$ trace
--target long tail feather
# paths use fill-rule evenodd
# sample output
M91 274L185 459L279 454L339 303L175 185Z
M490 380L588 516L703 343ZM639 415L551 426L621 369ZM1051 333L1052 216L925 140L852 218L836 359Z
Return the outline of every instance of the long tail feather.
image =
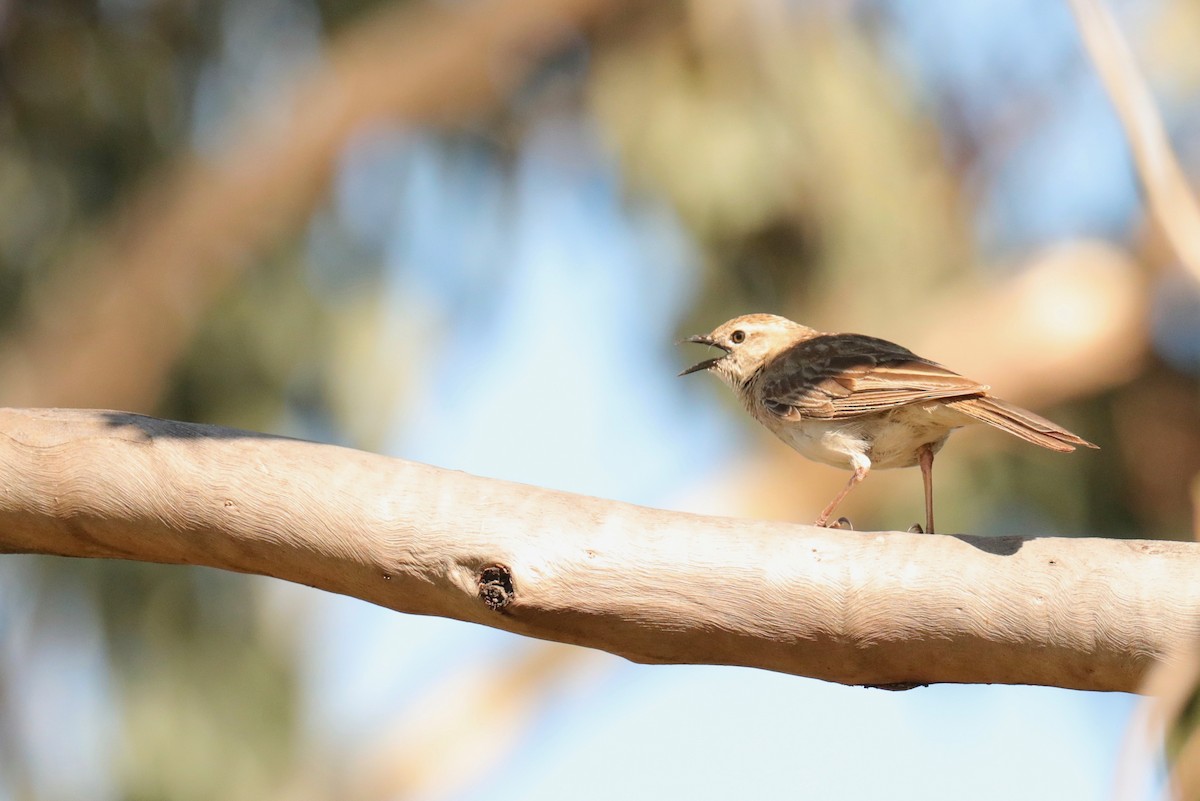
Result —
M1098 446L1031 412L995 398L979 396L971 398L942 400L944 404L962 413L1002 429L1031 443L1059 452L1072 452L1079 446L1094 448Z

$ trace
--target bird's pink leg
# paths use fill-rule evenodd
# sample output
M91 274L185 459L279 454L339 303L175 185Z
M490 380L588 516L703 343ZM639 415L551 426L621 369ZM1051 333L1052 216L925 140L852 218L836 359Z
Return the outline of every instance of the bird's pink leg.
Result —
M932 467L934 456L932 447L927 444L921 447L919 454L919 465L921 469L924 487L926 518L928 522L924 533L934 534L932 478Z
M821 513L813 525L824 527L828 525L829 518L839 504L854 487L854 486L865 478L869 471L869 466L856 466L850 479L846 485Z

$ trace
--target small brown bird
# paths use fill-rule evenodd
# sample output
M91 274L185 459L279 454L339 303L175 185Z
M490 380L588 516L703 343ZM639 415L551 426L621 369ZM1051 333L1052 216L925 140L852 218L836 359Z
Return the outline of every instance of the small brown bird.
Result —
M733 389L751 415L791 447L809 459L854 471L848 483L821 513L814 524L824 527L845 495L873 469L921 466L925 495L926 531L933 534L932 460L954 429L982 421L1034 444L1060 452L1074 451L1076 446L1098 447L1044 418L989 395L989 387L959 375L892 342L864 335L822 333L777 315L753 314L734 318L707 334L689 337L684 341L713 346L725 352L682 371L680 376L704 370L713 371Z

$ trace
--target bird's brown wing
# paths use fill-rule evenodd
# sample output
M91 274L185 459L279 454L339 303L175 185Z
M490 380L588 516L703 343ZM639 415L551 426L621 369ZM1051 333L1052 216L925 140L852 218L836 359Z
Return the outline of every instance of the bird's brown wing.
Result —
M907 349L885 340L854 334L824 334L802 341L784 351L764 366L758 377L761 400L771 412L786 419L847 419L910 404L945 398L971 397L986 394L988 387L959 375L935 363L922 359Z

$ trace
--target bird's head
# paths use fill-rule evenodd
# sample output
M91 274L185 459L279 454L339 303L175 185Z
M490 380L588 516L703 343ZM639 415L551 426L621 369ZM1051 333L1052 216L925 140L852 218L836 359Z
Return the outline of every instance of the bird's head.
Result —
M690 336L683 341L712 346L724 352L720 355L700 362L681 372L679 376L710 369L731 385L741 384L770 358L800 340L816 334L813 330L780 316L765 314L752 314L738 317L725 322L708 334Z

